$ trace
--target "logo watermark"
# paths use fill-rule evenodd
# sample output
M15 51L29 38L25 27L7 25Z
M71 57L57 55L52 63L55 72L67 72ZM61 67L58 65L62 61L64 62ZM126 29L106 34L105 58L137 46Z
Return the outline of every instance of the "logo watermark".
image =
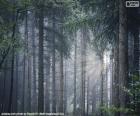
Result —
M48 116L46 115L51 116L64 116L64 113L3 113L0 115L7 116L16 116L14 115L18 116L16 115L20 116L24 116L22 115L29 116Z
M139 5L139 1L126 1L126 7L139 7L140 3Z

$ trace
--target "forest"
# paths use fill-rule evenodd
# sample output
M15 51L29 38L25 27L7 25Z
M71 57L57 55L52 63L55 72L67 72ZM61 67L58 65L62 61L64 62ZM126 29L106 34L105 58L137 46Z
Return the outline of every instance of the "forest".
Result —
M132 8L126 7L126 0L0 0L0 116L4 115L23 116L105 116L140 116L140 7Z

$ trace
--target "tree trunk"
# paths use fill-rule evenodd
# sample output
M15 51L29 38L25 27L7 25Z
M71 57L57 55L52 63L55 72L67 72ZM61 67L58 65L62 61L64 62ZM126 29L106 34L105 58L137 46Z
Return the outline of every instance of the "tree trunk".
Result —
M27 90L27 97L28 95L27 100L28 98L27 102L28 102L27 108L28 112L31 112L31 63L29 55L29 45L30 47L29 43L28 32L28 11L26 11L25 20L25 37L26 45L27 49L26 47L27 51L27 56L28 54L27 59L27 66L28 70L27 73L27 77L28 81L26 82L28 82L27 87L28 85Z
M134 39L134 63L133 61L134 65L134 75L139 75L139 66L140 60L139 62L140 55L139 57L140 51L139 49L140 49L140 48L139 48L140 44L139 40L140 42L139 37L139 28L137 25L136 28L135 28L133 33Z
M15 111L17 114L18 110L18 82L19 78L18 80L19 76L19 73L18 75L19 69L18 71L19 66L18 68L19 62L18 64L19 58L18 53L16 56L16 68L15 71L16 73L15 77L16 75L16 80L15 85L16 83L15 89L16 87L15 91L16 95L15 96Z
M89 91L90 87L89 84L90 80L89 76L88 75L87 84L87 116L89 115Z
M49 53L49 50L46 51L48 52L47 56L46 56L46 88L45 91L46 93L45 93L45 112L49 113L50 112L50 53ZM49 47L46 48L49 49ZM49 43L48 43L49 44ZM49 46L49 45L48 46Z
M3 90L1 103L0 112L0 116L1 116L1 113L4 112L5 103L6 91L5 93L6 89L6 82L7 72L6 68L7 70L7 60L5 60L5 62L4 69L5 67L4 73L3 86Z
M22 97L22 110L23 114L25 111L24 106L25 106L24 102L25 104L25 74L26 64L26 60L25 49L24 47L24 51L23 62L23 83L22 92L23 90Z
M93 116L96 116L96 109L97 99L96 88L97 90L96 85L95 85L91 88L93 88L92 91L92 112Z
M100 73L101 77L101 87L100 85L101 89L100 92L101 90L101 102L100 100L101 104L100 102L100 107L103 107L104 103L103 99L104 95L103 84L104 86L104 79L103 72L104 68L103 70L104 65L103 62L103 58L104 57L100 58L101 62L101 69L102 67L101 71L101 75ZM103 111L101 109L100 114L102 116L103 116Z
M32 97L34 98L32 101L32 110L34 113L37 109L37 96L36 89L37 91L36 83L37 79L35 78L37 78L36 73L36 48L35 33L35 14L36 13L32 12L32 33L31 31L32 35L32 38L31 36L32 40L32 49L33 55L32 60L33 68L32 66L33 74L33 85L32 83L33 87L33 92L31 93L33 93Z
M83 28L82 27L82 31L81 46L81 116L85 116L85 85L86 71L86 45L87 33L87 29Z
M44 110L44 70L43 55L43 41L44 31L43 33L44 27L43 29L44 25L43 27L44 23L44 17L43 2L41 6L40 4L41 9L40 7L39 14L39 55L38 64L39 62L38 67L39 65L38 70L38 93L39 91L38 96L38 112L43 112Z
M12 107L12 103L13 93L13 89L14 75L14 60L15 56L14 58L15 52L14 47L12 50L12 55L11 68L11 79L10 83L11 81L10 92L9 99L8 112L11 112Z
M119 52L118 39L117 40L116 45L114 51L114 64L115 62L114 67L114 73L113 77L114 75L113 87L113 91L112 92L114 93L113 100L113 105L117 108L119 108ZM115 112L115 116L119 116L119 112Z
M55 113L56 111L56 90L55 83L56 85L55 78L55 34L53 34L52 41L52 112ZM53 23L53 27L55 30L55 14L53 11L53 20L52 18Z
M133 76L140 77L140 72L139 70L140 66L139 68L140 60L139 62L140 58L140 49L139 44L140 46L139 37L139 27L137 26L136 25L133 31L134 41L134 55L133 68L134 66L133 72ZM136 102L139 100L140 96L137 94L138 92L134 86L135 95L134 93L134 103L135 103L134 107L135 105L134 109L139 116L140 112L139 110L140 108L140 103ZM132 80L134 81L133 84L137 84L135 83L138 82L140 79L139 77L138 79Z
M64 112L65 116L67 116L67 61L65 59L65 81L64 85L65 83L64 87L65 85L64 89L65 93L64 91Z
M14 75L14 62L15 58L14 60L15 56L15 47L14 44L15 40L14 36L15 38L16 29L16 25L18 17L18 12L15 13L15 10L13 13L12 20L14 23L13 27L13 31L12 35L13 43L12 42L13 46L11 48L12 57L11 62L11 78L10 82L11 82L10 90L9 101L8 108L8 112L11 112L12 104L13 93L13 89ZM13 5L15 5L15 1L13 1Z
M75 37L75 47L74 60L74 105L73 109L74 107L73 111L73 115L76 116L76 85L77 73L77 69L76 71L77 65L77 37Z
M62 45L63 47L62 43L63 44L61 40L61 45L60 58L60 102L59 106L60 104L59 108L59 112L63 113L64 109L64 100L63 102L64 98L64 81L63 68L63 49Z
M127 31L127 16L125 4L125 0L120 0L119 3L119 82L120 88L119 92L120 106L122 108L126 108L126 93L124 91L124 86L125 88L127 87L128 73L128 59L127 61L128 55L128 50L127 52L128 48L127 50L128 46ZM126 114L122 112L121 111L120 116L125 116Z

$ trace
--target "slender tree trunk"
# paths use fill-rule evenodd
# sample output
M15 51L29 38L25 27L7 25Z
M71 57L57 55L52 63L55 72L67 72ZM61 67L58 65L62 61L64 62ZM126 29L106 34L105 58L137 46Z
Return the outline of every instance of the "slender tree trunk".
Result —
M34 113L37 109L37 96L36 89L37 91L36 83L37 79L35 78L37 77L36 74L36 48L35 33L35 15L33 11L32 13L32 38L31 36L32 40L32 46L33 58L32 56L33 66L32 68L33 72L33 85L32 83L33 87L33 92L32 93L34 94L31 96L35 99L31 100L33 101L32 104L32 110Z
M12 107L12 103L13 93L13 89L14 75L14 59L15 51L13 47L12 51L12 55L11 68L11 79L10 83L11 81L10 92L9 99L8 112L11 112Z
M87 84L87 116L89 115L89 90L90 88L89 84L90 80L88 75Z
M25 48L24 46L24 50L23 61L23 82L22 93L23 91L22 96L22 111L24 114L25 110L25 81L26 75L25 74L26 70L25 72L26 68L26 55L25 51L26 53Z
M85 116L85 85L86 71L86 45L87 33L87 29L83 28L82 27L82 31L81 46L81 90L82 88L81 93L81 116Z
M56 111L56 90L55 83L56 85L55 78L55 34L53 34L52 41L52 112L55 113ZM55 30L55 14L53 11L53 20L52 18L53 22L53 27Z
M110 62L111 60L110 64L110 68L111 74L110 72L111 79L110 92L111 90L110 95L111 101L110 102L110 106L114 105L114 90L113 92L114 88L114 49L112 49L111 53Z
M46 93L45 94L47 94L45 95L45 110L48 113L50 112L50 54L49 54L49 50L48 50L48 53L46 57L48 57L46 58L46 90L45 89ZM49 48L48 48L49 49Z
M44 110L44 70L43 55L43 41L44 31L43 33L44 27L43 29L44 21L44 17L43 2L40 6L41 8L39 10L39 55L38 64L39 62L38 66L39 64L38 71L38 93L39 91L38 96L38 112L43 112Z
M6 92L6 84L7 70L7 60L5 60L5 62L4 69L5 67L4 73L3 86L3 91L1 103L0 116L1 116L1 113L4 112L5 104L5 96L6 98L5 94L6 96L5 90Z
M77 66L77 37L75 37L75 48L74 61L74 105L73 109L74 107L73 111L73 115L76 116L76 86L77 72L76 68Z
M119 51L118 40L117 40L114 52L114 60L115 64L114 69L114 80L113 84L114 82L113 89L114 95L113 97L114 101L113 99L114 103L113 103L116 108L119 108L120 104L119 103ZM119 116L120 115L119 112L115 112L115 116Z
M12 57L11 62L11 78L10 82L11 80L10 92L9 99L8 112L11 112L12 104L13 92L13 88L14 74L14 62L15 58L14 60L15 56L15 47L14 44L15 40L14 36L15 38L16 29L16 25L18 18L18 12L17 10L16 14L14 10L12 20L15 24L13 26L13 31L12 35L13 43L12 42L13 46L11 48ZM13 1L14 6L15 5L15 1Z
M125 108L126 108L126 93L124 91L124 87L127 87L128 73L128 59L127 61L128 55L128 50L127 52L128 48L127 50L128 46L127 31L127 16L125 4L125 0L120 0L119 3L119 83L120 87L119 94L120 92L119 96L120 102L120 107ZM126 114L124 113L120 113L120 116L125 116Z
M22 110L23 114L25 110L24 108L25 98L25 71L26 65L26 61L25 48L24 49L24 54L23 58L24 56L23 60L24 58L23 63L23 83L22 92L23 90L22 97Z
M27 49L26 47L27 51L27 56L28 54L27 59L27 65L28 71L27 75L28 79L27 77L28 81L26 82L28 82L27 87L28 85L27 90L27 94L28 98L27 96L28 100L27 99L28 104L27 106L28 108L27 107L28 112L31 112L31 62L30 64L31 60L30 62L29 51L29 44L28 31L28 11L26 11L25 22L25 37L26 45Z
M16 78L16 87L15 94L16 92L15 99L15 111L17 114L18 110L18 80L19 76L18 72L19 72L18 68L20 68L18 66L19 62L18 64L19 58L17 53L16 58L16 71L15 69L16 73L16 76L15 74Z
M140 44L139 40L140 42L139 37L139 28L137 25L136 28L135 28L133 33L134 39L134 63L133 61L134 65L134 73L135 75L139 75L139 64L140 60L139 62L140 55L139 57L140 50L140 46L139 48Z
M93 116L96 116L96 105L97 101L96 96L97 98L96 91L96 86L94 84L92 91L92 112Z
M31 112L31 60L29 56L28 59L28 112ZM29 49L29 48L28 47L28 49Z
M104 103L103 99L104 95L104 91L103 88L104 82L103 69L104 66L103 61L103 56L101 59L101 65L102 69L101 70L101 75L100 73L101 77L101 102L100 100L101 104L100 102L100 107L103 107ZM103 116L103 111L101 109L100 115Z
M65 98L64 103L64 112L65 116L67 116L67 61L65 59L65 81L64 85L65 83L64 87L65 85L64 89L65 93L64 91L64 100Z
M134 62L133 60L134 70L133 68L134 72L133 71L134 76L140 77L140 72L139 70L140 66L139 68L140 63L139 59L140 61L140 44L139 40L140 42L139 37L139 27L137 26L136 25L133 32L134 40ZM139 110L140 108L140 103L136 102L139 100L140 96L135 94L139 93L138 92L134 86L135 95L134 93L134 103L135 103L134 107L135 105L134 109L139 116L140 112ZM139 78L135 80L134 80L133 84L134 84L140 80L140 78Z
M60 104L59 108L59 112L63 113L64 109L64 81L63 68L63 49L62 45L63 47L62 43L63 44L61 40L61 45L60 58L60 102L59 106Z
M23 58L24 56L23 67L23 97L22 101L23 109L23 113L26 111L25 106L26 108L25 103L25 90L26 84L25 86L26 82L25 84L26 80L26 69L27 61L26 63L27 58L26 53L29 51L27 49L29 48L25 48L28 46L28 40L27 42L28 38L28 34L27 25L28 27L27 22L27 9L25 12L25 41L24 50L24 54Z

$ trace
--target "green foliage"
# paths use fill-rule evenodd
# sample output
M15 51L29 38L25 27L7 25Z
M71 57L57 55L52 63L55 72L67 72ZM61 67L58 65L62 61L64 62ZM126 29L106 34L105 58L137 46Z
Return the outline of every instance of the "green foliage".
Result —
M107 107L108 106L104 106L100 107L101 110L106 113L110 116L112 116L110 115L116 112L129 113L135 112L134 111L134 110L129 108L117 107L113 106Z
M130 76L132 81L129 83L129 90L130 92L128 93L132 93L128 95L130 95L130 100L131 100L129 104L131 108L132 106L132 109L135 105L135 107L139 106L140 102L140 79L139 81L140 77L139 74L135 74L135 75Z
M9 55L10 55L11 52L10 52L13 47L14 47L15 52L16 51L20 51L19 50L21 46L21 42L19 38L20 38L17 32L16 33L17 25L17 24L20 19L18 19L19 17L17 16L17 12L21 10L22 9L20 5L18 4L22 2L22 1L15 2L13 1L4 0L0 0L0 10L1 8L0 13L0 69L3 63L5 58Z
M83 27L88 27L88 29L92 30L94 38L92 38L92 40L91 44L92 44L94 49L97 53L97 55L101 57L101 56L106 48L107 50L109 45L110 48L110 45L114 46L114 44L116 41L116 40L118 33L118 2L114 0L98 0L100 1L94 0L85 0L87 1L80 0L80 1L75 9L72 10L72 15L69 16L68 20L66 20L63 26L68 30L71 32L74 32L79 29Z
M13 11L14 7L8 0L0 0L0 13L4 12L2 11L8 11L6 12L5 13Z
M22 6L26 6L26 7L31 5L32 1L33 0L21 0L19 4Z
M56 39L56 43L55 48L58 52L62 52L65 58L68 58L70 55L70 47L71 49L70 45L71 47L71 42L69 36L66 35L66 33L60 33L61 36L59 36L57 35Z
M65 26L63 27L69 30L69 31L74 32L82 27L87 25L88 20L88 16L84 13L86 12L82 12L77 9L76 8L73 12L72 16L69 16L68 20L65 22L63 26Z
M131 82L130 82L128 87L120 87L118 84L119 88L120 88L125 92L130 101L130 102L127 103L128 107L127 105L128 108L122 108L118 107L118 108L114 106L109 107L109 108L105 106L101 107L101 108L103 111L108 113L109 114L113 113L114 112L121 112L131 114L131 116L135 116L136 111L135 107L136 108L139 106L140 102L140 82L139 78L140 79L139 75L132 75L129 77L131 80Z

